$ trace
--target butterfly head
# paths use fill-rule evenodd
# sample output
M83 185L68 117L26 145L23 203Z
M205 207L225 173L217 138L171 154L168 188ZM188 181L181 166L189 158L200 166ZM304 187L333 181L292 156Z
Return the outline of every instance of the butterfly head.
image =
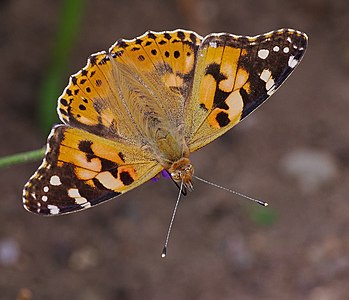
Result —
M194 169L189 159L187 158L182 158L177 161L173 163L169 169L170 174L174 181L176 181L179 185L182 181L183 182L183 186L190 191L194 190L193 189L192 181L192 177L194 173Z

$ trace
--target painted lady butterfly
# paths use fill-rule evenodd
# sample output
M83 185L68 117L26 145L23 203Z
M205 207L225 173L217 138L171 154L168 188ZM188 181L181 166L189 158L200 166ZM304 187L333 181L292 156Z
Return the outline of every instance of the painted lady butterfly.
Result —
M299 63L303 56L307 45L307 35L291 29L281 29L254 37L238 36L225 33L211 34L203 38L194 32L183 30L164 32L148 32L133 40L119 40L107 52L103 51L92 55L83 69L71 77L68 85L58 100L58 114L63 123L54 127L48 139L46 155L41 165L25 186L23 194L24 207L31 212L47 215L57 215L85 209L120 195L144 183L165 169L169 172L174 180L190 190L192 186L193 167L190 162L189 155L217 138L243 119L274 93Z

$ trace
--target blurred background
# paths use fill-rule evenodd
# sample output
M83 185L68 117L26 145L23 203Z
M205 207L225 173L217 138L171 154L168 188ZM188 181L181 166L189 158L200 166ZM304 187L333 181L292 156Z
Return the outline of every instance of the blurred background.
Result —
M254 35L284 27L301 30L309 34L309 48L300 66L269 101L234 129L192 156L197 175L214 182L269 202L269 208L262 208L250 202L196 181L195 191L182 199L175 222L166 260L160 256L178 189L168 180L147 183L115 200L87 211L62 217L46 218L27 213L22 206L22 187L41 162L29 163L0 169L0 299L83 299L89 300L112 299L277 299L346 300L349 294L349 208L348 204L349 162L349 1L303 0L282 1L225 0L117 1L107 0L93 1L1 0L0 5L0 54L1 60L0 83L0 156L38 149L45 144L48 130L57 121L55 112L56 100L66 86L69 76L84 66L90 54L107 48L120 38L134 38L149 30L191 29L203 35L213 32L226 32L244 35Z

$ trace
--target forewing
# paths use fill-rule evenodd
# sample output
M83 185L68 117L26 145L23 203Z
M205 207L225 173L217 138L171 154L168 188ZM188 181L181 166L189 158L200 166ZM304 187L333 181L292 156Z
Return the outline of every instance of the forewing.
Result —
M185 136L191 152L203 147L233 127L271 96L286 79L299 63L303 56L307 45L307 36L303 33L290 29L282 29L254 37L237 36L225 33L219 34L211 34L204 39L198 51L193 87L186 111L185 122L187 124Z
M69 84L59 99L58 112L62 122L111 139L122 139L134 143L143 144L149 131L153 129L153 123L162 122L164 127L176 126L183 122L183 116L184 102L188 97L192 83L196 55L201 39L197 34L187 31L178 30L167 32L148 32L138 38L131 40L119 40L106 52L101 52L91 55L86 66L70 78Z
M60 118L64 123L110 139L116 139L121 137L124 139L131 139L135 142L141 141L142 137L141 133L132 121L122 100L123 95L118 92L120 84L116 82L112 82L109 78L113 71L108 54L103 51L90 56L86 66L76 74L71 76L68 85L59 99L57 110Z
M140 185L158 174L163 169L151 156L148 152L140 148L122 144L64 125L60 125L53 128L48 140L46 155L41 165L25 186L23 194L24 207L29 211L40 214L49 215L63 214L85 209L111 199Z
M192 85L197 51L201 41L201 37L194 32L182 30L176 30L174 31L154 32L150 31L139 37L132 40L119 40L110 48L109 52L114 58L115 69L119 69L122 73L129 81L125 84L129 89L136 85L142 96L127 103L127 104L137 121L143 116L137 117L139 110L144 115L151 115L168 127L181 125L184 121L183 116L185 102L188 98Z

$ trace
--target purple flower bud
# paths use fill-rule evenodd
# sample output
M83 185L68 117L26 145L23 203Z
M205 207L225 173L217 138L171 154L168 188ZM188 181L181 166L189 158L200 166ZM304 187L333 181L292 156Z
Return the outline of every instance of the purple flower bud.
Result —
M168 171L164 169L165 170L163 170L156 176L151 179L151 181L156 182L160 180L160 177L162 177L166 179L172 178L171 177L171 176L168 172Z
M159 181L160 178L157 176L155 178L154 176L151 180L152 182L156 182Z
M167 179L171 178L171 177L170 173L166 170L165 169L161 171L161 175L165 178Z

